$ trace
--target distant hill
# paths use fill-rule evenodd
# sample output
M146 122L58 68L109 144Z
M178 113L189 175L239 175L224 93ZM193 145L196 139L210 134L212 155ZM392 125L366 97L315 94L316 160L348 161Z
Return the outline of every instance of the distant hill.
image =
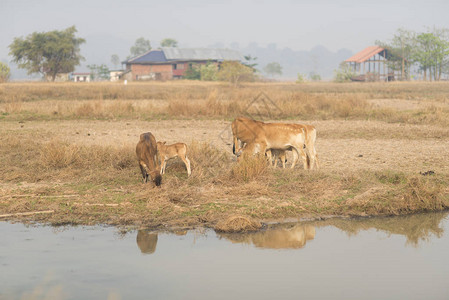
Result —
M238 50L244 55L250 55L253 57L257 57L256 63L259 64L255 67L263 73L263 69L268 63L275 62L279 63L282 67L282 79L296 79L298 73L308 75L312 72L321 76L322 79L333 79L333 71L338 68L341 62L353 55L353 51L346 49L341 49L336 52L332 52L323 46L318 45L314 47L309 51L301 50L296 51L289 48L278 49L275 44L270 44L265 47L259 47L256 43L252 43L245 47L241 48L234 44L231 47Z

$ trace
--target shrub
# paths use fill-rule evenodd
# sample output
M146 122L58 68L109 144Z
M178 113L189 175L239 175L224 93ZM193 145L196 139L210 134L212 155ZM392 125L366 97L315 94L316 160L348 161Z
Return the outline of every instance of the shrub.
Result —
M207 65L202 65L200 68L200 77L202 81L216 81L217 79L217 75L218 69L216 64L210 63L205 64Z
M321 77L320 75L313 72L309 74L309 77L311 81L321 81Z
M193 80L200 80L201 78L200 65L196 64L193 64L189 66L185 73L183 77L184 79Z
M5 64L1 62L0 63L0 83L9 81L10 76L10 68Z
M338 70L334 70L334 81L337 82L347 82L351 81L351 77L352 78L357 75L356 74L348 63L344 62L343 61L340 65Z
M298 72L297 77L296 83L302 83L306 82L306 76L300 73L299 74Z
M217 75L217 79L223 81L227 81L234 85L238 85L241 82L251 82L255 80L254 69L253 69L238 62L234 61L224 61L221 65L220 69Z

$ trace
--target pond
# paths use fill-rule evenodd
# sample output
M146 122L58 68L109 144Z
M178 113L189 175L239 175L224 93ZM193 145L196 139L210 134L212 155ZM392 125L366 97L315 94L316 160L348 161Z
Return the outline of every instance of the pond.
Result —
M113 227L70 227L28 226L0 221L0 299L211 299L449 299L449 218L447 212L388 218L375 218L348 220L338 219L313 222L269 225L260 232L248 234L220 234L210 230L201 230L170 232L133 231L123 234Z

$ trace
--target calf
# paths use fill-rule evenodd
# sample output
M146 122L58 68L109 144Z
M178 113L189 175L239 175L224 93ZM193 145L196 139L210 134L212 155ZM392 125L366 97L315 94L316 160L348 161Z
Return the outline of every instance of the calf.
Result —
M161 171L164 175L166 166L166 162L170 159L178 157L183 161L187 169L188 176L192 175L191 174L190 160L188 159L186 154L187 150L187 145L184 143L177 143L170 145L166 145L166 142L157 142L157 149L161 159Z
M270 162L270 164L273 163L273 165L276 169L278 158L282 164L282 166L284 169L287 161L286 156L286 151L288 150L275 149L271 149L266 152L268 158Z
M157 187L161 184L162 178L159 167L157 161L157 146L155 137L149 132L140 135L140 139L136 147L136 152L139 164L142 174L144 183L148 182L148 177L150 177L152 182L154 182Z

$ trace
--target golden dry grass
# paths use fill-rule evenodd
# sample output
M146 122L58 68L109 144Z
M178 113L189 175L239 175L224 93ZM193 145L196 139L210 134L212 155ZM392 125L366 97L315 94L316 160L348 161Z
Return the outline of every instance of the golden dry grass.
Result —
M168 82L132 83L126 86L119 83L91 83L87 84L67 83L9 83L0 85L0 112L4 118L27 120L39 118L52 119L75 119L79 118L98 119L135 118L144 120L158 118L231 118L248 113L257 117L283 119L297 118L305 120L316 119L366 119L415 124L436 124L449 125L449 85L445 83L374 83L360 84L312 83L308 84L262 83L247 84L239 88L232 87L221 83L205 83L204 82ZM410 110L399 110L394 107L376 107L371 100L388 99L406 101L419 101L422 105ZM258 106L252 102L262 91L266 97Z
M241 232L256 231L262 227L261 223L248 217L244 216L232 216L218 222L214 228L218 232L232 233Z
M237 182L247 182L252 180L257 179L267 174L269 166L268 166L266 157L263 155L258 155L254 156L244 153L239 159L238 163L233 166L231 170L231 178Z
M0 192L0 213L6 213L54 210L54 214L28 216L28 220L46 221L55 224L106 224L192 227L200 225L213 226L231 215L237 215L257 221L299 217L390 215L449 209L449 173L444 169L446 140L449 135L448 101L449 89L447 83L342 84L249 84L238 88L216 83L167 82L163 83L133 83L125 87L118 84L83 84L13 83L0 85ZM300 168L283 170L270 168L264 157L253 157L236 162L230 153L230 146L218 136L229 128L229 119L247 112L263 119L279 119L286 121L308 120L318 128L317 150L322 160L322 170L309 172ZM142 184L135 156L135 142L144 130L156 133L156 137L171 142L187 142L193 173L188 179L183 162L169 161L161 189ZM260 102L248 109L248 104L263 90L276 109L274 113L264 110ZM421 176L418 171L436 170L433 176ZM197 119L184 121L178 119Z

